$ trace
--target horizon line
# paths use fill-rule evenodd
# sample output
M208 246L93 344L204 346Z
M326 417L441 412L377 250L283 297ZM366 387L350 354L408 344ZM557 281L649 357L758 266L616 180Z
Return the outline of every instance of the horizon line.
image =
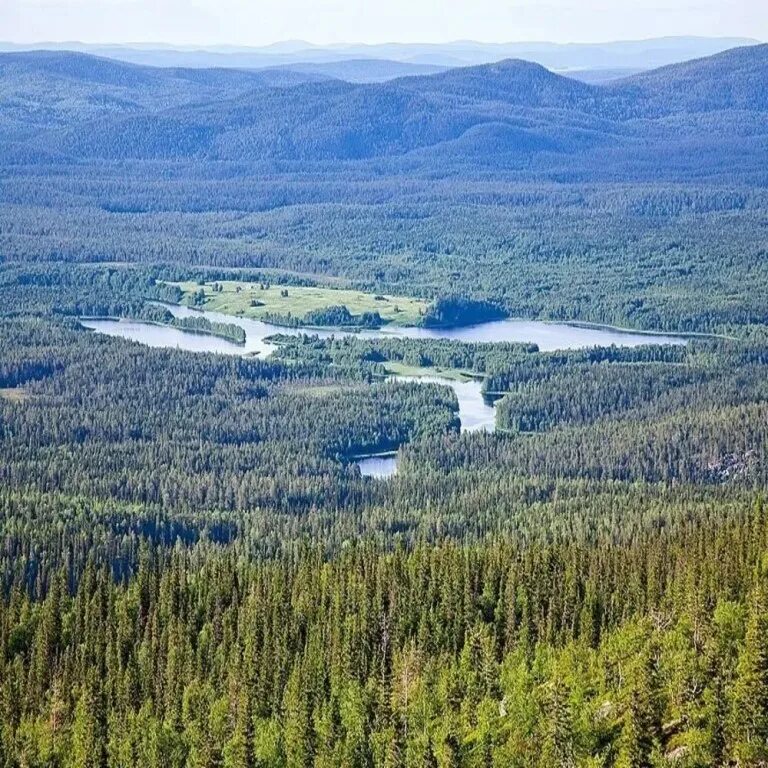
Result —
M113 41L57 40L33 40L29 41L7 40L0 40L0 46L80 46L134 48L138 47L174 50L187 49L194 51L210 51L214 49L253 50L262 51L284 45L307 46L296 50L327 49L375 48L389 46L432 46L436 47L462 45L473 45L495 47L519 45L549 45L559 47L646 43L658 41L690 40L709 41L742 41L758 44L765 44L764 40L754 37L738 35L725 35L717 36L680 34L635 38L612 39L597 41L577 41L559 42L547 39L490 41L469 38L440 41L429 41L407 42L392 40L381 42L352 42L318 43L307 40L288 38L261 44L183 42L173 43L161 40L147 41L129 41L121 42Z

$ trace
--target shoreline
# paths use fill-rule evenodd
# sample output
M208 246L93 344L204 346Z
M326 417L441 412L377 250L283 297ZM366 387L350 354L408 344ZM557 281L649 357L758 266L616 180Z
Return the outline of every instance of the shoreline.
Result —
M237 319L256 321L279 328L307 331L309 336L312 331L356 333L370 331L380 331L386 333L387 329L413 329L431 331L457 331L485 326L490 324L510 321L515 322L539 322L549 325L559 325L590 330L605 330L627 335L660 336L676 337L685 339L694 338L713 338L736 341L738 337L711 332L667 330L651 330L585 320L560 320L548 318L512 315L499 319L461 325L454 324L434 325L403 325L390 322L376 327L362 326L327 326L281 323L256 317L228 313L218 310L191 306L183 303L157 302L152 303L170 306L182 307L200 313L213 312ZM498 343L496 342L477 342L481 343Z
M384 451L377 453L371 453L359 455L345 456L344 459L348 462L354 463L365 459L380 458L392 458L397 456L399 448L395 450Z
M99 321L126 322L141 323L158 327L171 329L202 336L209 336L229 342L240 347L245 347L246 341L239 341L233 338L217 333L213 330L209 330L181 327L177 325L164 323L152 320L131 317L111 316L78 316L78 322ZM96 329L91 329L84 326L88 331L93 331Z

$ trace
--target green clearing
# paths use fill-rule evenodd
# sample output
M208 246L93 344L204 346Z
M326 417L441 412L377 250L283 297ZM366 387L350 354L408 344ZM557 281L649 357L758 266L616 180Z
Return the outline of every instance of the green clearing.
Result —
M7 400L11 402L20 403L24 402L29 399L29 393L21 387L15 387L11 388L0 388L0 398Z
M205 309L232 315L261 320L270 315L288 315L301 320L307 312L327 309L334 306L345 306L353 316L366 312L378 312L385 323L401 326L417 325L428 306L428 301L408 297L365 293L357 290L315 286L311 287L229 281L199 283L190 281L176 283L183 291L183 303ZM195 303L195 296L201 289L204 293L204 301Z
M384 365L388 374L407 377L439 377L445 379L463 382L479 379L477 375L473 375L471 372L459 369L439 367L426 367L412 366L404 363L396 362L388 362Z
M319 398L331 396L342 392L361 391L365 391L365 386L335 384L317 384L319 385L301 386L287 386L285 389L294 393L310 397L315 397Z

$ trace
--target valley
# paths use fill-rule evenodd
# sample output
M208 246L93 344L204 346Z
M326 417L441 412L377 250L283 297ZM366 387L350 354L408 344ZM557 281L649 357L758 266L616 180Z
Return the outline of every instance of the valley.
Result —
M321 339L340 337L351 334L353 338L370 339L390 338L437 339L491 343L504 342L527 342L545 350L585 348L594 345L638 346L652 342L663 344L685 344L685 338L660 335L643 335L613 330L589 329L529 321L498 321L456 329L387 328L380 330L345 331L339 328L329 329L294 327L288 329L242 318L237 314L237 310L224 295L220 302L210 302L228 311L219 312L168 305L169 310L176 318L199 317L220 325L226 321L245 331L244 343L240 345L226 339L201 337L197 334L135 321L91 318L82 320L83 326L96 332L140 342L153 347L183 349L195 352L216 352L226 354L269 355L277 349L279 333L298 337L308 334ZM482 394L480 381L469 372L448 368L408 366L398 362L389 362L384 369L397 380L416 380L450 387L458 399L458 414L462 430L493 430L495 422L494 411L488 395ZM372 461L376 472L383 473L383 467L393 470L395 465ZM285 289L280 286L270 286L278 298ZM300 290L292 288L301 302L304 297ZM326 291L320 300L337 301L336 296L328 300ZM192 288L185 290L185 296L192 295ZM493 393L492 397L498 398L503 393ZM345 292L339 292L339 299L345 297ZM255 288L245 292L251 296ZM226 319L234 308L234 316Z
M768 763L768 125L768 44L673 38L597 46L448 45L462 63L338 58L294 62L296 43L260 51L124 47L0 52L0 768L757 768ZM532 61L494 56L534 50L553 63L624 55L633 75L565 76ZM285 58L280 67L201 66L266 58ZM437 49L406 44L370 48L400 56ZM708 54L682 62L679 50Z

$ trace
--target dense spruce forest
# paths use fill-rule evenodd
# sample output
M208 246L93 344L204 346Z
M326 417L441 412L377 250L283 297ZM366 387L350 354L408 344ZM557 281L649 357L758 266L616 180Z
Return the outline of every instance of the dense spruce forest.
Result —
M365 86L289 73L150 68L65 52L0 55L0 768L693 768L768 765L768 250L766 196L768 46L753 46L600 86L563 79L535 65L514 61ZM420 331L512 317L602 323L688 334L684 343L542 351L536 344L274 330L271 355L249 353L238 317L175 316L174 304L202 304L178 285L213 286L218 281L364 291L425 299ZM84 318L119 318L236 343L235 355L151 347L90 331ZM449 385L391 376L392 367L465 376L495 400L495 431L462 432L457 394ZM278 319L289 325L379 328L383 317L332 301L326 307ZM385 480L362 475L357 458L396 451L397 473Z

